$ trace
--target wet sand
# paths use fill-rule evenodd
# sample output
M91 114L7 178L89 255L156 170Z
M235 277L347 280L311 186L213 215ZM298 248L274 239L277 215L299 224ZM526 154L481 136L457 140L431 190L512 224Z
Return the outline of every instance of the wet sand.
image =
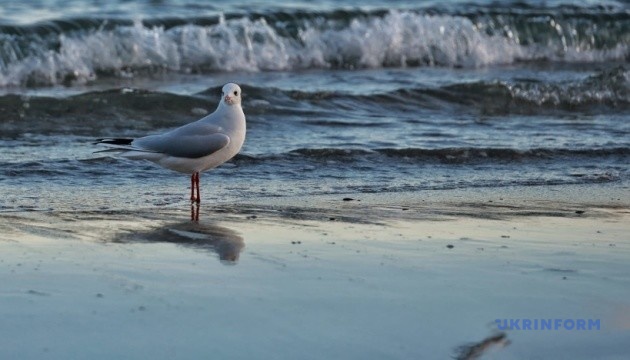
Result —
M185 201L160 207L89 210L18 211L0 213L0 358L40 359L185 358L367 359L448 358L468 359L479 358L520 359L524 358L621 359L627 355L630 326L630 205L626 188L602 186L566 186L440 191L386 194L247 199L237 203L201 204L199 223L190 222L190 209ZM600 319L601 330L500 330L495 319L547 319Z

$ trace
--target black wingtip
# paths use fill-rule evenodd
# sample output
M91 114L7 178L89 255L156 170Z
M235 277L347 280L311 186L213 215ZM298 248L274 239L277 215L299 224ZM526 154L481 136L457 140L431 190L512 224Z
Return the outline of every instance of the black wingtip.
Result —
M131 144L134 139L132 138L101 138L95 140L94 144L100 144L119 145L131 145Z

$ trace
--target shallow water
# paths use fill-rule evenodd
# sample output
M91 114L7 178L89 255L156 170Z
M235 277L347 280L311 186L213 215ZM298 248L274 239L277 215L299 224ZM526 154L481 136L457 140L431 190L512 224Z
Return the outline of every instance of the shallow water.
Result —
M231 80L242 85L249 132L242 154L231 163L201 177L206 199L231 201L242 197L415 191L537 185L608 184L627 186L630 155L630 72L626 64L629 57L630 11L623 2L586 3L578 2L431 2L422 5L401 1L392 6L379 2L325 2L317 6L302 1L288 7L277 1L204 5L190 1L140 2L113 2L100 6L60 0L47 3L72 11L42 11L35 0L7 6L0 15L0 109L3 115L0 125L0 210L41 209L137 205L144 202L174 204L186 198L187 177L151 165L94 154L93 139L105 136L141 136L193 121L216 107L220 85ZM78 204L69 200L89 189L92 194Z

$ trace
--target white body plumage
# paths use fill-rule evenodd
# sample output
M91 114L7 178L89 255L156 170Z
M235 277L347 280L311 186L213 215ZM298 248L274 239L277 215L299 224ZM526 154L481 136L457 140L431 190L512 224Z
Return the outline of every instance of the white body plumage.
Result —
M245 140L246 132L246 122L244 113L241 106L241 89L237 84L228 83L223 88L223 93L220 103L214 112L199 120L162 134L152 135L134 139L127 145L120 144L120 139L102 139L99 143L107 145L114 149L121 151L120 155L127 158L137 160L148 160L175 171L191 174L208 170L218 166L229 160L239 152Z
M134 139L124 139L118 138L100 139L96 142L110 147L107 151L118 151L122 157L137 160L148 160L175 171L191 174L191 201L200 202L199 179L199 173L216 167L233 158L240 150L245 140L246 132L246 120L241 105L242 94L239 86L231 82L223 86L221 100L216 110L211 114L199 120L162 134L146 136Z

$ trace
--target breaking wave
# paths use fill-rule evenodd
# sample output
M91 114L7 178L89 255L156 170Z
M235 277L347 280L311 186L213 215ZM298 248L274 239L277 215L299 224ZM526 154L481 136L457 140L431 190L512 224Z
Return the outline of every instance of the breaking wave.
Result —
M287 71L304 69L406 67L415 66L474 67L529 61L591 62L624 61L630 57L630 14L622 9L601 7L534 8L522 5L508 8L480 7L462 11L443 11L439 9L311 12L301 11L260 14L227 14L223 16L182 20L178 18L137 20L111 19L86 19L58 20L30 25L0 25L0 86L42 86L60 84L80 84L109 76L127 78L162 72L201 73L220 71Z

